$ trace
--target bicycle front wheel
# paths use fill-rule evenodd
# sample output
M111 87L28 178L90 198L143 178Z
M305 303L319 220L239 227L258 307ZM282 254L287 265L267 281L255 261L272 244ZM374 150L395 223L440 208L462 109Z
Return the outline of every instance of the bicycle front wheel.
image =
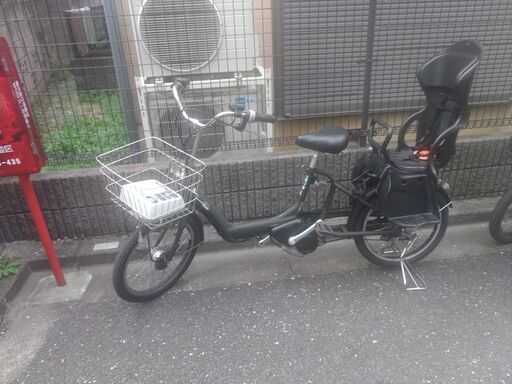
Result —
M119 297L131 302L142 302L149 301L157 297L174 286L190 265L202 238L202 229L200 221L195 217L189 215L177 222L152 230L144 226L133 232L115 260L113 272L113 286Z
M509 189L498 202L492 213L489 225L489 231L491 235L497 242L504 243L508 243L512 242L512 189Z

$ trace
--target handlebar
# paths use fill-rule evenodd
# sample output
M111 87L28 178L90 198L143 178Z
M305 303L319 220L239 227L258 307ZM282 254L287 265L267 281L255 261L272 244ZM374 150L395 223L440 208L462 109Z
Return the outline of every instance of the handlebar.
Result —
M273 115L261 113L256 112L256 114L254 120L255 122L274 123L277 121L277 118Z
M380 149L386 151L393 134L393 127L388 124L377 119L373 118L370 124L368 131L368 140L371 146L375 149ZM382 144L380 146L373 138L374 128L376 124L386 129L386 136Z
M224 111L217 114L206 123L202 123L198 120L189 116L185 109L185 108L181 99L181 95L188 86L190 82L190 79L179 78L175 80L172 90L174 98L183 117L185 119L200 129L206 128L212 125L217 121L226 118L240 119L240 123L236 124L232 123L231 125L238 131L243 131L248 123L256 122L271 123L275 123L278 119L274 116L269 114L259 113L253 110L239 111Z

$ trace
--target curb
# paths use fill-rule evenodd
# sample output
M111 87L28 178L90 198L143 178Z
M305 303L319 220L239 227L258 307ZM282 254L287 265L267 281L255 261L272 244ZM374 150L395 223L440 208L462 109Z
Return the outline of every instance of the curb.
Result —
M127 236L119 237L104 237L72 241L61 241L54 244L61 264L64 268L74 267L78 268L86 266L112 263L120 247L95 252L94 246L98 244L119 242L120 246ZM0 291L0 325L9 306L9 302L14 298L30 275L32 271L49 270L49 266L44 252L38 243L31 241L10 243L5 249L6 255L20 259L22 265L20 273L11 283L9 288ZM450 225L457 225L488 221L498 199L499 198L484 198L476 200L460 200L454 202L450 212ZM252 248L256 247L256 239L240 243L227 243L217 234L213 227L208 225L204 227L205 241L201 247L203 252L226 251L231 250Z
M27 280L31 273L31 269L29 263L24 263L21 267L19 275L15 277L10 286L7 290L0 295L0 327L2 326L5 314L10 306L9 302L13 299Z
M490 218L495 206L499 199L499 197L494 197L490 198L474 199L464 200L460 200L453 202L453 207L450 212L450 224L460 224L489 221Z

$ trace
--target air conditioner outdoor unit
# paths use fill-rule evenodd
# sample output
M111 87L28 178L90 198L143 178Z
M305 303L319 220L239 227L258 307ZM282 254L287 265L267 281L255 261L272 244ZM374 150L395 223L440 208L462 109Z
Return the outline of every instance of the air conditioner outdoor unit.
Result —
M245 77L226 79L222 81L191 81L186 93L185 106L187 111L190 116L204 122L208 120L219 112L227 109L228 105L232 102L245 105L247 109L251 109L264 113L269 112L268 82L261 67L256 67L252 71L244 73ZM196 130L190 123L184 120L176 105L172 92L172 82L137 77L136 81L139 105L141 112L144 137L157 136L180 148L189 151L193 144L192 140L187 142L187 137ZM197 156L201 158L210 157L222 149L222 153L232 150L244 150L258 148L258 151L268 151L263 148L272 136L272 124L258 123L249 124L243 132L239 132L228 126L220 123L202 131L199 139Z
M236 72L251 71L257 64L257 37L254 33L252 19L252 0L130 0L133 26L141 77L160 77L186 75L192 78L196 75L230 77Z

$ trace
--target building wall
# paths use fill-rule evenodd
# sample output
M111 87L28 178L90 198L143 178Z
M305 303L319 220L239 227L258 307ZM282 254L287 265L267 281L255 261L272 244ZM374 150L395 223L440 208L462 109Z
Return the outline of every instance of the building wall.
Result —
M64 10L69 9L73 7L69 0L44 0L44 5L46 6L51 23L51 27L46 32L47 36L52 39L53 45L51 48L56 50L57 53L56 64L60 64L60 62L67 61L71 54L72 54L71 39L67 22L64 16Z
M253 0L253 21L254 31L258 37L259 49L259 55L265 68L272 68L273 55L272 12L272 0Z
M471 108L470 119L467 127L461 130L459 134L461 138L466 137L492 137L493 135L512 134L512 103L501 104L484 106L475 106ZM362 119L360 115L348 115L346 116L335 116L282 120L274 125L275 133L275 137L294 137L301 134L316 132L323 127L330 124L340 125L350 130L357 130L361 129ZM395 127L400 127L405 121L414 111L401 111L382 113L369 113L373 116ZM298 149L294 144L276 147L276 151L288 151ZM396 139L396 135L392 139Z
M19 71L23 78L26 89L33 99L40 93L44 92L46 79L52 63L59 54L55 43L56 31L55 25L48 19L52 17L45 1L30 0L28 1L3 1L0 5L0 35L4 36L13 50L13 54Z

